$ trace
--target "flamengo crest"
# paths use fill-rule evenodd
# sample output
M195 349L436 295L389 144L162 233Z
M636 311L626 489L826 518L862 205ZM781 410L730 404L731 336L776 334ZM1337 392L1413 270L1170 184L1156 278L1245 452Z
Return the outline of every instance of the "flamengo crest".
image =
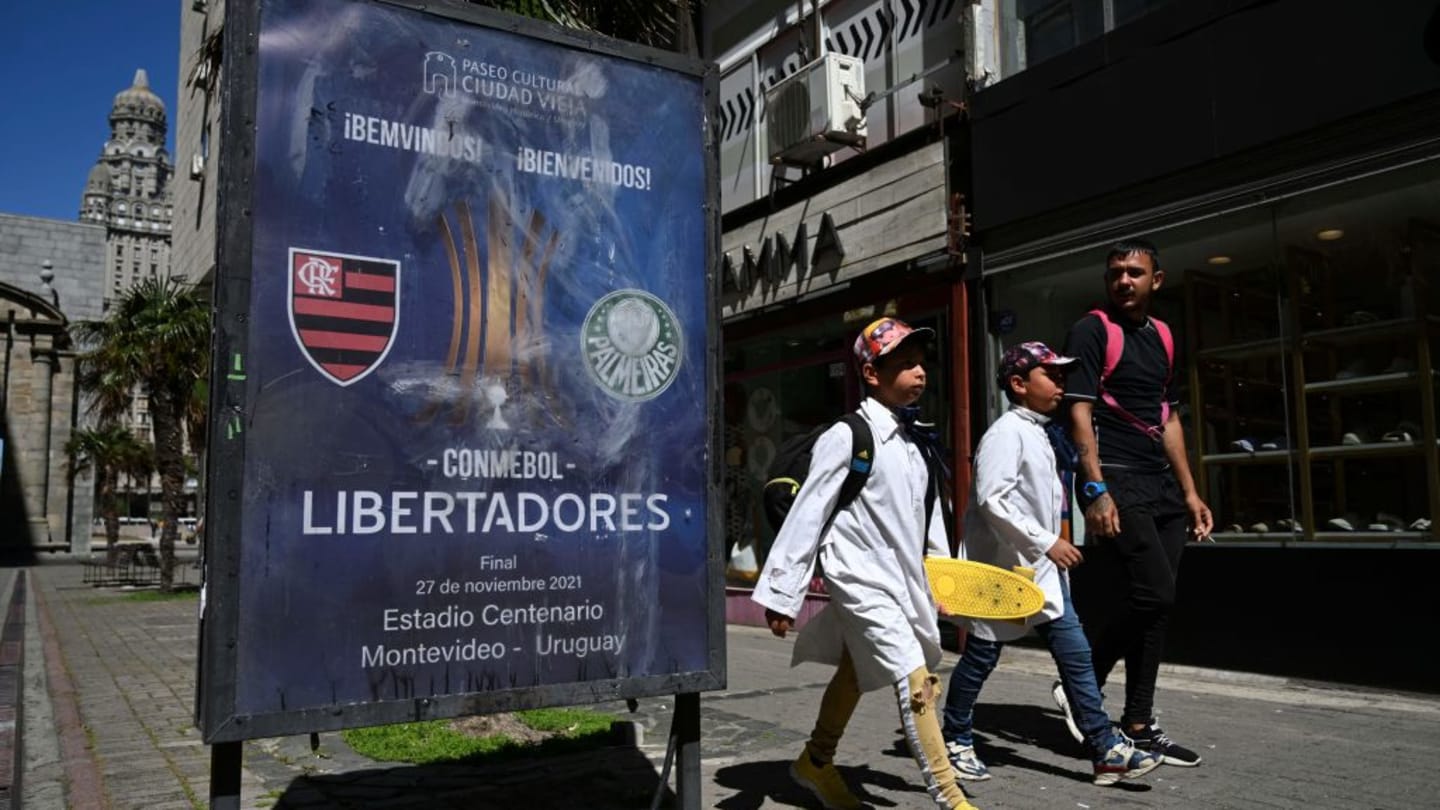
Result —
M392 260L294 248L289 249L288 294L290 324L297 343L312 366L336 385L347 386L365 377L381 363L391 347L398 327L400 262Z

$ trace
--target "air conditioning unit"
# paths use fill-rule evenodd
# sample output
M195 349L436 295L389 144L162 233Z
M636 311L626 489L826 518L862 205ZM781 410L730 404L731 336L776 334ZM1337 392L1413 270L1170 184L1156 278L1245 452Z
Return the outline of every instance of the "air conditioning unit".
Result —
M768 90L764 97L769 160L774 164L815 165L831 153L848 146L864 146L866 138L864 72L864 64L861 59L831 52L806 65Z

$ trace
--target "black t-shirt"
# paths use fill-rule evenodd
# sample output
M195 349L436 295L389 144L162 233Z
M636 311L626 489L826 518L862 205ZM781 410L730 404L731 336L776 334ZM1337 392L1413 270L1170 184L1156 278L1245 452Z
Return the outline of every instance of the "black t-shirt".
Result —
M1165 470L1169 465L1162 444L1116 412L1099 397L1100 376L1103 369L1107 337L1105 326L1097 315L1088 314L1072 325L1063 353L1078 360L1066 374L1066 398L1094 402L1093 421L1102 467L1119 467L1150 471ZM1121 407L1148 425L1160 425L1162 397L1174 407L1179 401L1163 343L1153 323L1149 319L1142 325L1136 325L1112 310L1109 317L1124 331L1124 346L1119 362L1104 387Z

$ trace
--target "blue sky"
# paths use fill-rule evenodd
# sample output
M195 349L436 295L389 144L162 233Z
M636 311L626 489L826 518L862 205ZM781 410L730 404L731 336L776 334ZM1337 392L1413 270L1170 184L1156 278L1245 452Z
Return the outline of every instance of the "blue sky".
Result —
M0 85L6 98L0 117L0 212L69 220L76 219L83 185L109 134L108 114L115 95L129 86L138 67L146 69L152 90L164 101L171 128L166 146L173 154L181 0L46 0L42 2L0 0Z

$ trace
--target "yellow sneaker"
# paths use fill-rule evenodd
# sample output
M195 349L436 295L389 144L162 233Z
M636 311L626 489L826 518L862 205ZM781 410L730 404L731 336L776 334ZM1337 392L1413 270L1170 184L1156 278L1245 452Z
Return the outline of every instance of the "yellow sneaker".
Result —
M818 799L827 810L861 810L864 806L857 797L852 794L831 762L818 767L811 761L808 751L802 751L801 756L790 766L790 775L795 782L809 791Z

